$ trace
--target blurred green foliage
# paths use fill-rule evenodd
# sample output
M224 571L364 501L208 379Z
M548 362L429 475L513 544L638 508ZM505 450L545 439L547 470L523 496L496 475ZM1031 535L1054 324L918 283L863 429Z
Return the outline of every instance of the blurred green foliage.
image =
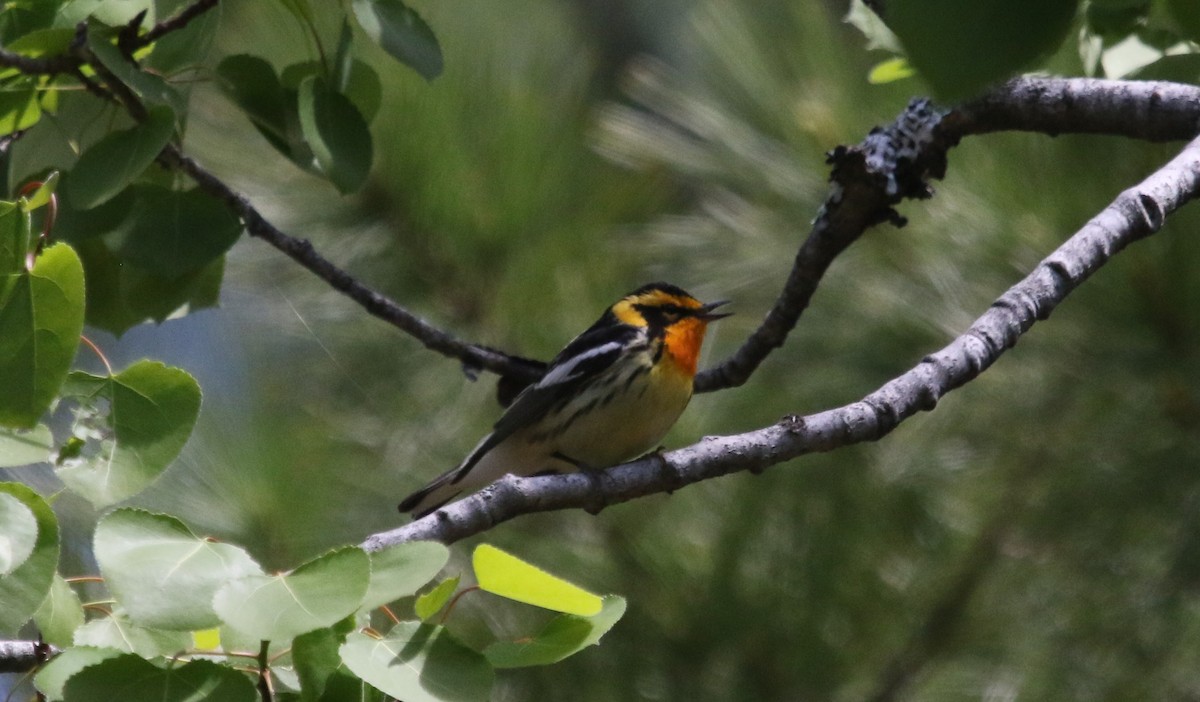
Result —
M553 667L501 672L496 699L669 700L921 699L1176 699L1199 695L1200 478L1200 269L1199 214L1190 208L1118 258L983 376L884 440L613 507L597 517L571 512L528 516L495 529L485 537L595 591L625 595L630 611L599 646ZM668 279L706 298L733 297L738 314L713 330L706 359L711 364L735 349L773 300L824 193L823 152L891 118L922 85L912 80L872 87L864 80L873 62L837 3L687 1L618 3L653 55L618 66L589 2L412 3L434 29L445 56L445 73L432 83L390 66L381 51L358 57L380 72L383 103L372 127L376 161L366 193L349 199L279 156L212 84L196 85L185 147L250 195L281 228L307 239L369 283L465 338L547 358L626 290L652 279ZM473 384L450 362L375 320L261 243L245 240L231 252L214 335L200 340L234 390L208 383L199 427L183 458L137 504L167 511L199 530L243 543L268 567L282 568L400 522L395 500L459 460L498 415L490 377ZM951 153L949 174L933 201L904 205L908 228L875 228L836 263L794 335L743 388L698 397L667 443L680 446L706 433L732 433L855 400L955 336L998 295L1111 199L1168 157L1172 149L1102 138L1004 135L973 138ZM211 63L250 47L283 66L317 58L299 26L275 3L230 3ZM534 616L521 608L463 599L496 628L519 630ZM331 47L339 26L317 19ZM454 547L459 564L478 539Z

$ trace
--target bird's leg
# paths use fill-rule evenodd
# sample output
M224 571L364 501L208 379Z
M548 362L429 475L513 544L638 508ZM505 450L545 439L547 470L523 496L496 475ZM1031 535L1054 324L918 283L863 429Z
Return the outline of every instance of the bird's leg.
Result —
M590 505L583 508L590 514L598 515L606 505L599 499L602 492L602 469L598 469L590 465L574 459L560 452L554 452L552 457L572 465L581 473L587 476L592 486L591 493L597 499Z
M551 457L569 464L581 472L588 473L594 473L598 471L590 465L577 460L561 452L554 452Z
M670 462L664 457L665 446L660 446L637 459L638 461L645 460L653 461L657 466L659 472L664 478L670 487L665 491L670 495L677 489L684 486L686 484L680 474Z

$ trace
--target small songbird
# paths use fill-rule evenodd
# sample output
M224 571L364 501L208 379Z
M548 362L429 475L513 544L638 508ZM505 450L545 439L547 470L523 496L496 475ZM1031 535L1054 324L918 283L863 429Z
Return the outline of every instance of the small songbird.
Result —
M713 311L727 301L703 304L682 289L666 283L650 283L630 293L611 306L591 327L570 342L551 362L542 379L521 391L485 438L475 447L462 463L403 500L398 508L420 518L466 492L477 490L510 473L525 476L601 469L638 456L654 448L686 408L692 394L698 358L708 323L729 315Z

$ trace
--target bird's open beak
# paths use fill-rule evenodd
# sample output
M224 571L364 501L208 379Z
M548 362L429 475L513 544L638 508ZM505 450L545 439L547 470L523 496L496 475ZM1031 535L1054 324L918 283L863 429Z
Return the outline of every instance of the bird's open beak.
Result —
M729 300L722 300L703 305L697 311L696 317L706 322L710 322L733 315L731 313L716 313L713 310L730 302Z

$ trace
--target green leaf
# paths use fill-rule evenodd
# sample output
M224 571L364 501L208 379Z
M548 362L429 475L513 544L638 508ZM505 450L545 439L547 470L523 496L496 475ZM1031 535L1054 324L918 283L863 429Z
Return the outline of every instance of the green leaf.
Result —
M873 67L868 75L868 82L872 84L884 84L908 78L916 74L905 58L900 57L895 58L882 62Z
M189 631L217 626L221 622L211 605L216 591L228 582L251 575L264 575L261 567L243 550L233 545L214 542L197 536L175 517L133 509L119 509L105 516L95 528L94 553L101 572L110 591L134 623L149 628Z
M121 81L146 101L170 107L176 115L186 115L186 99L161 76L142 71L138 65L129 60L113 42L116 36L116 31L98 31L93 27L88 33L88 46L99 61Z
M329 628L321 628L294 638L292 649L292 661L300 681L302 700L316 702L325 694L330 677L336 673L341 664L337 649L344 641L344 635Z
M222 6L218 4L194 18L184 27L168 33L160 38L153 44L151 53L144 61L145 65L152 68L158 75L169 75L182 69L204 65L214 43L221 18Z
M341 91L353 102L367 123L371 122L378 112L382 98L382 84L376 71L365 62L356 59L351 62L350 72L345 87Z
M50 644L65 648L74 645L74 633L85 621L81 600L66 580L56 573L48 595L33 616L34 620L43 639Z
M1187 35L1192 42L1200 42L1200 8L1194 0L1167 0L1167 7L1172 17L1178 25Z
M72 374L73 394L81 399L73 435L85 441L86 447L80 457L62 462L57 474L69 488L82 495L98 507L106 506L135 494L151 483L179 453L190 435L200 409L201 395L197 382L186 371L143 359L114 376L106 377L77 372Z
M53 447L53 437L48 427L43 424L38 424L34 428L27 430L0 428L0 467L16 467L45 462L49 460Z
M316 60L307 60L288 65L281 71L279 79L285 91L296 91L304 80L311 76L322 76L325 72L325 68L321 62Z
M902 53L903 49L899 40L879 15L868 7L863 0L851 0L851 5L844 21L859 30L867 39L866 50L883 50L896 54Z
M0 426L33 427L55 398L75 355L82 330L84 306L84 283L82 263L73 250L63 243L47 248L38 258L32 271L0 275L0 389Z
M33 80L21 78L17 82L0 86L0 137L27 129L39 121L42 113L38 99L39 95L36 84Z
M600 613L591 617L582 617L567 614L559 615L549 622L545 628L534 637L514 642L502 641L489 645L483 652L490 663L497 668L523 667L556 663L598 642L624 614L627 602L621 597L611 595L603 598L603 607Z
M32 31L17 38L8 43L5 48L10 51L31 58L37 58L66 52L75 36L76 32L74 27L51 27Z
M201 270L175 278L161 277L117 258L102 241L88 240L77 245L83 259L85 274L91 286L87 302L87 323L120 334L132 327L147 321L160 322L195 310L217 306L224 268L224 258L219 258Z
M22 198L23 202L22 209L27 212L31 212L48 204L60 181L60 172L56 170L49 173L33 193Z
M332 76L332 87L335 91L344 92L347 86L352 65L353 30L348 16L344 16L342 20L336 52L333 63Z
M72 676L86 668L97 664L107 659L121 656L123 652L117 649L76 646L63 651L52 659L38 671L34 678L34 686L51 701L63 700L63 690L66 683Z
M147 658L173 655L188 648L191 643L190 633L184 632L157 630L139 626L131 622L122 609L115 607L111 614L88 622L76 630L74 638L75 645L115 649Z
M230 626L249 636L264 640L286 640L316 629L330 626L357 610L367 589L370 576L370 561L365 552L354 546L332 551L289 572L272 576L251 576L226 584L217 591L214 604L217 614Z
M1200 84L1200 54L1182 54L1165 56L1138 69L1126 77L1132 80L1158 80L1185 83Z
M191 632L193 647L200 650L211 651L216 651L222 649L221 631L219 627L215 627Z
M177 191L155 185L136 185L132 188L135 198L131 214L113 231L104 236L104 241L118 257L166 278L176 278L203 268L222 255L233 245L242 233L241 221L222 203L199 190Z
M271 64L261 57L245 54L228 56L217 66L218 84L224 93L247 114L258 131L279 151L291 159L293 150L287 115L289 102L279 78Z
M317 76L310 76L300 83L298 94L298 106L300 123L305 138L325 176L344 194L357 191L365 183L370 171L372 159L372 140L366 122L353 103L345 96L331 89L323 79Z
M391 702L393 698L387 696L358 677L348 672L343 666L328 677L320 698L310 698L322 702ZM301 694L301 701L309 699Z
M1066 38L1077 9L1077 0L902 0L888 0L884 20L902 42L909 61L940 97L947 99L962 98L979 91L990 83L1004 79L1052 51Z
M428 592L423 594L417 598L414 604L414 611L417 617L423 621L429 620L435 614L441 610L452 597L459 584L460 580L459 576L453 576L442 581Z
M1086 9L1085 16L1088 30L1092 33L1103 38L1105 45L1110 46L1120 42L1135 31L1145 25L1147 7L1132 7L1117 5L1108 6L1090 2Z
M135 198L131 188L126 188L103 204L90 209L76 208L71 199L69 182L72 174L68 172L62 174L62 184L59 190L59 206L54 229L55 238L72 244L85 262L86 273L86 253L80 244L117 228L130 216ZM89 291L89 296L95 291Z
M370 65L353 57L351 52L353 44L353 34L348 17L343 22L334 67L333 90L347 96L355 105L367 123L371 122L377 113L381 102L382 88L378 74ZM320 72L321 66L317 62L315 72ZM284 84L289 84L285 75ZM299 80L294 84L298 86Z
M449 557L449 551L444 545L434 542L412 542L395 545L370 554L371 573L369 586L361 604L362 609L371 609L413 594L436 576L445 565Z
M18 206L16 202L0 201L0 275L5 275L25 272L26 256L32 245L31 217L26 209ZM0 305L4 301L6 293L2 283L0 283Z
M59 533L57 521L51 508L36 492L19 483L0 483L0 494L14 498L27 508L36 521L37 535L31 552L10 572L0 575L0 634L13 635L33 615L49 592L57 567L59 555Z
M506 598L544 608L582 616L593 616L600 612L602 607L602 598L560 578L552 575L502 550L488 544L480 544L473 553L472 562L478 584L481 589Z
M28 559L34 549L38 533L38 523L31 509L15 496L0 492L0 576L9 574Z
M314 20L314 14L308 0L279 0L280 3L303 24L309 26L313 24Z
M444 628L415 622L400 622L383 639L375 639L360 633L351 633L339 650L342 661L350 670L368 683L386 694L406 702L467 702L488 700L494 679L493 669L482 656L456 642Z
M132 128L113 132L94 144L81 155L66 184L66 191L75 208L90 209L114 197L147 169L170 140L174 132L175 114L168 106L151 107L146 121Z
M120 655L85 668L68 679L64 687L64 699L68 702L113 702L117 700L153 700L157 702L254 702L259 698L256 689L248 676L229 667L205 660L194 660L184 665L161 668L135 655Z
M103 0L94 4L87 12L85 16L72 21L72 23L83 20L88 14L106 25L114 27L127 25L138 14L142 12L146 13L141 22L140 26L144 28L151 26L156 22L155 0ZM64 14L74 3L66 3L62 11Z
M443 58L438 41L432 30L416 12L399 0L354 0L352 5L356 18L366 34L395 59L410 67L427 80L432 80L442 73L444 65Z
M251 651L257 653L260 649L263 640L241 631L223 623L218 629L221 649L225 651L238 651L242 652ZM268 657L274 660L286 659L288 650L294 641L290 639L270 641Z

